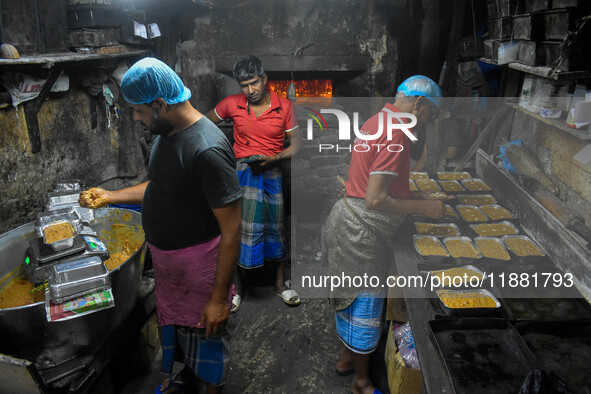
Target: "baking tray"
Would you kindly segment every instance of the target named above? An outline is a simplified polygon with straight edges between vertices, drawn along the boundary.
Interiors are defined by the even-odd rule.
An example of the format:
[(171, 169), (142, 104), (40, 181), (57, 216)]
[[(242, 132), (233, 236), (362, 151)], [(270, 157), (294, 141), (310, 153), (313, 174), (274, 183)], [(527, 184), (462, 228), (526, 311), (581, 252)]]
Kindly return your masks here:
[(418, 192), (419, 190), (414, 181), (410, 179), (409, 180), (409, 187), (411, 192)]
[(111, 287), (109, 273), (102, 261), (99, 257), (94, 256), (54, 265), (52, 274), (49, 279), (49, 290), (51, 299), (57, 303), (61, 303), (70, 299), (78, 297), (91, 292), (109, 289)]
[[(435, 268), (429, 268), (429, 266), (423, 265), (419, 267), (419, 273), (426, 272), (429, 276), (433, 276), (434, 273), (438, 273), (439, 271), (443, 271), (460, 268), (461, 269), (471, 270), (481, 275), (481, 280), (485, 281), (486, 277), (486, 273), (481, 270), (473, 265), (465, 265), (450, 267), (441, 268), (439, 266)], [(438, 287), (445, 287), (445, 283)]]
[[(415, 222), (415, 228), (416, 234), (421, 235), (430, 235), (440, 237), (444, 237), (461, 235), (460, 230), (456, 224), (452, 223), (437, 223), (419, 222)], [(433, 226), (434, 232), (433, 234), (419, 233), (419, 227), (422, 225)], [(440, 230), (448, 227), (449, 233), (444, 234), (445, 230)], [(451, 235), (449, 232), (455, 232), (455, 234), (451, 233)]]
[[(497, 204), (488, 204), (480, 206), (480, 209), (489, 217), (490, 221), (494, 222), (495, 221), (499, 221), (516, 220), (517, 218), (512, 212), (505, 208)], [(500, 210), (502, 210), (507, 211), (508, 215), (507, 217), (492, 217), (487, 213), (487, 209)]]
[[(511, 261), (511, 256), (507, 250), (503, 242), (499, 238), (493, 237), (475, 237), (473, 240), (475, 246), (483, 257), (490, 261), (494, 263), (501, 263), (506, 264)], [(494, 242), (504, 249), (507, 255), (507, 259), (501, 259), (495, 258), (485, 255), (482, 250), (478, 245), (481, 240)]]
[[(526, 236), (522, 235), (506, 235), (501, 237), (501, 239), (505, 245), (512, 257), (512, 261), (518, 263), (534, 263), (544, 259), (546, 257), (546, 253), (540, 245), (530, 238)], [(530, 242), (538, 248), (542, 255), (527, 255), (523, 256), (517, 254), (514, 250), (506, 241), (513, 239), (519, 239)]]
[[(457, 223), (461, 221), (457, 213), (453, 207), (449, 204), (444, 204), (444, 209), (448, 208), (455, 215), (453, 216), (447, 215), (437, 219), (430, 218), (423, 215), (415, 214), (411, 214), (407, 216), (408, 222), (412, 223), (416, 222), (433, 223), (437, 223), (441, 224), (453, 222)], [(414, 233), (416, 229), (413, 225), (409, 225), (409, 231)]]
[[(464, 179), (460, 181), (462, 185), (468, 193), (476, 193), (480, 194), (485, 193), (492, 193), (492, 188), (485, 182), (479, 178), (473, 178), (469, 179)], [(478, 185), (476, 189), (474, 184)]]
[[(499, 311), (501, 306), (501, 304), (495, 295), (492, 294), (489, 290), (480, 288), (471, 288), (467, 289), (463, 288), (457, 288), (449, 288), (439, 289), (435, 291), (437, 297), (441, 308), (447, 316), (490, 316)], [(447, 293), (455, 294), (459, 296), (473, 293), (477, 296), (489, 297), (493, 300), (496, 306), (492, 307), (457, 308), (449, 308), (440, 297)]]
[(79, 179), (69, 179), (67, 180), (60, 180), (56, 182), (55, 192), (56, 191), (80, 191), (81, 187), (81, 184)]
[(440, 180), (454, 180), (469, 179), (473, 177), (467, 172), (456, 172), (450, 171), (452, 172), (437, 172), (437, 178)]
[(415, 181), (413, 180), (420, 179), (429, 179), (429, 177), (428, 173), (424, 172), (419, 172), (411, 171), (409, 174), (409, 179)]
[[(433, 192), (441, 191), (440, 187), (436, 181), (432, 179), (418, 179), (414, 181), (420, 192), (421, 191), (435, 191)], [(424, 188), (428, 186), (430, 188)]]
[[(73, 224), (68, 220), (60, 220), (51, 222), (41, 227), (41, 231), (43, 235), (43, 242), (55, 251), (61, 251), (72, 247), (74, 243), (74, 239), (77, 234)], [(51, 243), (47, 242), (46, 233), (46, 228), (53, 226), (61, 225), (62, 224), (68, 224), (71, 228), (72, 232), (72, 236), (51, 242)]]
[(46, 208), (51, 211), (53, 210), (72, 207), (79, 205), (78, 200), (79, 198), (80, 190), (66, 190), (60, 191), (52, 192), (48, 194)]
[[(482, 205), (493, 204), (498, 203), (496, 199), (493, 195), (489, 194), (483, 194), (477, 193), (479, 194), (458, 194), (456, 199), (458, 204), (475, 205)], [(486, 199), (486, 201), (474, 201), (478, 199)]]
[[(451, 237), (447, 237), (442, 240), (443, 244), (450, 254), (451, 257), (459, 264), (464, 264), (471, 263), (477, 261), (482, 257), (479, 251), (474, 246), (470, 238), (465, 236), (453, 236)], [(459, 240), (470, 244), (476, 253), (477, 257), (470, 257), (466, 256), (460, 257), (455, 257), (448, 246), (448, 242), (452, 241), (454, 240)]]
[(439, 180), (438, 183), (441, 190), (447, 193), (465, 193), (466, 189), (456, 180)]
[[(440, 262), (438, 263), (449, 261), (450, 257), (449, 253), (439, 239), (436, 237), (428, 235), (413, 235), (413, 244), (416, 252), (422, 257), (423, 261), (428, 262)], [(419, 240), (425, 238), (430, 239), (439, 244), (445, 253), (445, 255), (425, 255), (420, 252), (417, 243)]]
[(82, 229), (82, 221), (76, 213), (73, 208), (63, 208), (58, 210), (50, 211), (46, 211), (38, 213), (35, 223), (35, 228), (38, 237), (43, 238), (43, 232), (42, 228), (48, 225), (53, 222), (66, 220), (70, 222), (77, 233)]
[(591, 307), (587, 301), (583, 298), (504, 298), (505, 304), (510, 311), (515, 322), (525, 321), (552, 322), (584, 320), (591, 319)]
[[(501, 221), (499, 222), (492, 223), (470, 224), (469, 226), (474, 232), (478, 237), (500, 237), (504, 235), (515, 235), (519, 233), (518, 229), (515, 225), (508, 221)], [(482, 229), (491, 226), (499, 226), (504, 225), (509, 227), (514, 233), (513, 234), (499, 233), (500, 234), (484, 235), (480, 234), (476, 229)], [(482, 231), (484, 230), (479, 230)]]
[[(468, 223), (480, 223), (489, 222), (489, 217), (478, 207), (480, 206), (472, 205), (459, 204), (455, 207), (458, 214), (462, 220)], [(465, 211), (470, 209), (475, 211), (476, 215), (480, 215), (480, 220), (468, 220), (465, 214)]]
[(461, 318), (457, 319), (442, 319), (430, 321), (430, 326), (442, 358), (445, 364), (452, 382), (455, 392), (471, 394), (476, 393), (518, 393), (523, 382), (530, 370), (538, 367), (538, 362), (513, 325), (503, 319), (493, 318)]
[(571, 393), (591, 393), (591, 376), (589, 370), (591, 363), (591, 321), (584, 322), (550, 323), (538, 323), (531, 322), (518, 324), (517, 328), (525, 342), (537, 359), (542, 369), (555, 373), (567, 386)]

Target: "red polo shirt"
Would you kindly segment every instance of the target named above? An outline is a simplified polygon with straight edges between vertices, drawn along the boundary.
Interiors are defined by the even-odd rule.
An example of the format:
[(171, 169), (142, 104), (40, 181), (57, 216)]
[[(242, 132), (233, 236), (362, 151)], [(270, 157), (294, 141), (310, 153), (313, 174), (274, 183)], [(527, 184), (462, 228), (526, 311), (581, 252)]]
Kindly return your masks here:
[(235, 143), (234, 144), (234, 151), (236, 158), (242, 158), (254, 155), (263, 155), (272, 156), (282, 151), (286, 133), (291, 131), (298, 127), (297, 120), (295, 113), (292, 109), (292, 101), (279, 97), (275, 92), (267, 90), (271, 99), (270, 106), (259, 118), (249, 109), (246, 97), (242, 93), (229, 96), (223, 99), (215, 108), (215, 112), (220, 119), (227, 119), (231, 118), (233, 122)]
[[(379, 114), (382, 113), (383, 121), (382, 135), (377, 140), (367, 141), (356, 139), (353, 148), (353, 152), (348, 174), (348, 180), (346, 184), (346, 190), (347, 196), (365, 198), (369, 176), (373, 174), (384, 174), (393, 176), (389, 191), (389, 195), (396, 198), (410, 198), (411, 194), (409, 186), (410, 158), (410, 151), (411, 141), (402, 131), (398, 130), (393, 131), (391, 141), (387, 139), (387, 131), (388, 113), (402, 112), (392, 104), (386, 104), (384, 108), (364, 123), (360, 130), (363, 134), (370, 135), (377, 134), (379, 125)], [(393, 122), (399, 123), (394, 117)]]

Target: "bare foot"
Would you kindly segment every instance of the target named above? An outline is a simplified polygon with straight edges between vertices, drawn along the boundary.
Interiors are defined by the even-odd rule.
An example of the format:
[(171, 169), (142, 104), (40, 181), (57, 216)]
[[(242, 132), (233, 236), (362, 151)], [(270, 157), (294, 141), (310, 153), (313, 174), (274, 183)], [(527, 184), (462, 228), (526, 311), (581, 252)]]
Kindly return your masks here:
[(347, 374), (350, 370), (352, 374), (353, 366), (353, 360), (339, 360), (335, 366), (337, 373), (342, 374)]
[(355, 394), (372, 394), (375, 388), (375, 387), (371, 381), (358, 381), (354, 379), (353, 380), (351, 386), (351, 392)]

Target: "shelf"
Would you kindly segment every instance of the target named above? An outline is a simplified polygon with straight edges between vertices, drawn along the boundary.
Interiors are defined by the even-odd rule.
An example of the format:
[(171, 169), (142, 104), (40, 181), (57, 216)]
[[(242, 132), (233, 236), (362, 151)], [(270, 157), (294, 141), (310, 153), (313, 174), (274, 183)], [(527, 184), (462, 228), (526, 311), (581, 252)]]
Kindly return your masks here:
[(151, 52), (148, 50), (136, 50), (132, 51), (106, 54), (85, 54), (69, 52), (34, 55), (22, 57), (19, 59), (0, 59), (0, 66), (16, 66), (33, 65), (42, 66), (49, 68), (58, 63), (62, 63), (88, 61), (106, 59), (120, 58), (125, 57), (144, 56)]
[(514, 62), (506, 64), (499, 64), (492, 60), (487, 58), (479, 58), (479, 61), (485, 63), (501, 66), (507, 66), (512, 69), (533, 75), (545, 78), (556, 80), (563, 78), (573, 79), (585, 77), (591, 77), (591, 71), (556, 71), (553, 75), (551, 72), (552, 68), (544, 66), (530, 66)]
[(567, 127), (564, 119), (557, 119), (545, 118), (538, 114), (532, 113), (517, 105), (513, 104), (508, 104), (514, 109), (524, 113), (534, 118), (552, 126), (581, 140), (591, 140), (591, 132), (574, 129)]

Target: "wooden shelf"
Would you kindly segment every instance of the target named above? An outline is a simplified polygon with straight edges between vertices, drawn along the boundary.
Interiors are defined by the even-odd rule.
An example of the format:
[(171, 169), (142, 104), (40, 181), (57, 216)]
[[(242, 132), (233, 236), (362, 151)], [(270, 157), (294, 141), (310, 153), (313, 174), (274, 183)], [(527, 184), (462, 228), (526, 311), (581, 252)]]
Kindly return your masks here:
[(49, 68), (56, 64), (61, 63), (76, 62), (97, 60), (139, 56), (146, 56), (151, 51), (141, 49), (143, 50), (137, 50), (117, 53), (103, 54), (86, 54), (69, 52), (34, 55), (22, 57), (19, 59), (0, 59), (0, 66), (22, 66), (26, 65), (37, 66), (42, 66)]
[(551, 72), (552, 68), (544, 66), (530, 66), (514, 62), (506, 64), (499, 64), (488, 58), (479, 58), (480, 62), (502, 66), (506, 66), (512, 69), (533, 75), (549, 79), (557, 80), (563, 78), (573, 79), (587, 77), (587, 78), (591, 77), (591, 71), (556, 71), (553, 75)]
[(532, 113), (519, 106), (515, 104), (508, 104), (514, 109), (526, 114), (534, 118), (552, 126), (581, 140), (591, 140), (591, 132), (574, 129), (567, 127), (564, 119), (557, 119), (545, 118), (538, 114)]

